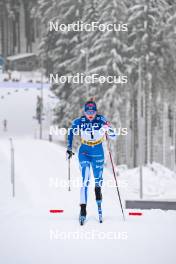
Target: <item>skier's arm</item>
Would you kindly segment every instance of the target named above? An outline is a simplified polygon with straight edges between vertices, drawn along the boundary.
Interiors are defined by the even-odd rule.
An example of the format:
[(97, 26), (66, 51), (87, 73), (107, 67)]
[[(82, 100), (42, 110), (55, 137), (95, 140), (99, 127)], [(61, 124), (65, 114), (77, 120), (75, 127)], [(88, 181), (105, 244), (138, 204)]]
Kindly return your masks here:
[(68, 129), (67, 144), (67, 150), (70, 150), (71, 152), (72, 148), (73, 141), (74, 135), (74, 131), (77, 129), (79, 129), (79, 123), (78, 119), (74, 119), (76, 120), (73, 120), (71, 127)]
[(117, 135), (116, 131), (115, 130), (111, 125), (110, 122), (107, 121), (105, 117), (102, 116), (103, 127), (105, 131), (106, 134), (107, 132), (108, 137), (114, 140), (116, 139)]

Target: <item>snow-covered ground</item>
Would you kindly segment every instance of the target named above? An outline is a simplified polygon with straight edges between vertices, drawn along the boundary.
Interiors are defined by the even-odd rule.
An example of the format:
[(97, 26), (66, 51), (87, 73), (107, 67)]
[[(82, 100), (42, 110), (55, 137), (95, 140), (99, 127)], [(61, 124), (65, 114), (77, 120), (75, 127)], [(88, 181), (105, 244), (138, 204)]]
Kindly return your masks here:
[[(157, 163), (152, 163), (154, 164), (150, 164), (147, 166), (143, 167), (143, 198), (146, 199), (154, 200), (158, 199), (169, 200), (176, 200), (176, 173)], [(119, 173), (122, 186), (123, 187), (127, 187), (128, 191), (126, 194), (128, 199), (134, 199), (139, 198), (139, 185), (140, 187), (139, 178), (140, 180), (139, 172), (139, 168), (121, 170), (121, 169), (117, 167), (117, 169)]]
[(16, 71), (5, 72), (2, 74), (1, 75), (1, 79), (5, 81), (3, 82), (16, 81), (20, 81), (20, 83), (32, 82), (36, 83), (37, 82), (41, 82), (42, 78), (43, 80), (43, 82), (46, 83), (48, 82), (48, 78), (42, 76), (43, 69), (30, 72), (32, 71), (27, 72), (27, 71), (22, 72)]
[[(34, 137), (39, 130), (39, 126), (37, 122), (34, 118), (36, 114), (36, 110), (37, 96), (41, 96), (41, 84), (39, 83), (35, 84), (31, 83), (26, 83), (4, 82), (0, 82), (0, 136), (3, 137), (4, 135), (13, 136), (25, 136), (29, 135)], [(43, 124), (43, 128), (48, 130), (49, 126), (51, 122), (51, 114), (52, 104), (56, 103), (52, 96), (53, 95), (49, 90), (49, 85), (44, 83), (43, 88), (44, 112), (45, 114)], [(5, 118), (7, 121), (7, 133), (3, 133), (3, 121)]]
[[(1, 166), (0, 183), (0, 212), (1, 216), (0, 235), (1, 251), (0, 255), (1, 263), (7, 264), (16, 263), (20, 264), (24, 263), (28, 264), (43, 263), (88, 263), (93, 262), (108, 263), (167, 263), (174, 264), (176, 255), (175, 251), (176, 235), (175, 227), (176, 215), (174, 211), (147, 210), (143, 212), (143, 216), (133, 217), (128, 215), (128, 209), (126, 212), (126, 222), (123, 222), (115, 189), (105, 186), (103, 191), (104, 201), (103, 207), (104, 217), (104, 224), (98, 224), (97, 213), (93, 190), (93, 183), (90, 187), (90, 192), (88, 210), (88, 220), (84, 227), (80, 227), (78, 222), (79, 206), (79, 187), (73, 187), (70, 193), (66, 186), (67, 180), (67, 162), (65, 159), (65, 149), (53, 143), (31, 139), (18, 139), (14, 140), (15, 151), (16, 191), (16, 198), (11, 198), (11, 189), (9, 165), (9, 141), (4, 139), (0, 141), (0, 162)], [(79, 180), (79, 172), (76, 158), (72, 160), (71, 169), (72, 173), (71, 176), (75, 181)], [(49, 213), (49, 209), (63, 209), (65, 213), (59, 214), (53, 214)], [(112, 176), (109, 171), (105, 170), (104, 178), (106, 182)], [(123, 197), (127, 191), (122, 190)]]
[[(1, 126), (0, 133), (0, 242), (1, 247), (0, 254), (0, 263), (7, 264), (15, 263), (19, 264), (80, 263), (113, 263), (126, 264), (130, 263), (155, 264), (175, 263), (176, 255), (175, 251), (176, 237), (176, 211), (144, 210), (142, 216), (128, 216), (129, 209), (125, 211), (127, 221), (123, 222), (116, 190), (112, 185), (113, 181), (112, 173), (109, 169), (105, 169), (104, 174), (103, 201), (103, 209), (104, 221), (101, 225), (98, 220), (93, 187), (93, 181), (90, 187), (90, 191), (88, 207), (88, 218), (85, 226), (81, 227), (78, 222), (79, 208), (79, 185), (80, 175), (77, 158), (75, 156), (71, 163), (71, 170), (72, 190), (68, 193), (68, 164), (65, 158), (65, 148), (59, 145), (42, 140), (34, 139), (35, 120), (31, 118), (35, 112), (36, 95), (41, 91), (32, 88), (27, 91), (14, 92), (14, 88), (2, 88), (0, 93), (4, 93), (8, 89), (9, 93), (0, 102), (0, 119), (8, 118), (8, 132), (3, 132)], [(144, 168), (144, 193), (145, 197), (153, 199), (161, 198), (174, 199), (176, 182), (175, 174), (158, 164), (154, 164)], [(123, 202), (127, 198), (138, 197), (139, 187), (139, 169), (121, 170), (118, 178)], [(12, 188), (10, 176), (10, 148), (9, 137), (13, 138), (15, 150), (15, 198), (12, 198)], [(50, 214), (49, 209), (61, 209), (65, 212), (58, 214)], [(46, 94), (50, 92), (46, 90)]]

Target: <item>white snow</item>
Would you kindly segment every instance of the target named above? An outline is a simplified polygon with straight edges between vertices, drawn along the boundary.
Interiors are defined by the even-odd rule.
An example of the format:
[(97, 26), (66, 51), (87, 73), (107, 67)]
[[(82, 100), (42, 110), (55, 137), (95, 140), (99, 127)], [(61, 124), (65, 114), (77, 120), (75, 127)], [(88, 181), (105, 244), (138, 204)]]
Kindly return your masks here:
[[(149, 164), (148, 166), (143, 167), (142, 172), (143, 170), (143, 198), (146, 199), (155, 199), (176, 200), (176, 173), (168, 169), (160, 164), (154, 162), (153, 164)], [(126, 188), (127, 192), (126, 194), (128, 199), (134, 199), (139, 198), (139, 185), (140, 187), (139, 178), (139, 168), (129, 169), (126, 168), (125, 170), (117, 167), (117, 171), (121, 175), (120, 180), (125, 188)]]
[[(37, 70), (32, 72), (30, 71), (13, 71), (5, 72), (2, 74), (1, 75), (2, 80), (4, 80), (4, 82), (0, 82), (0, 84), (3, 88), (4, 85), (9, 87), (9, 86), (13, 85), (12, 79), (13, 80), (17, 80), (19, 87), (21, 84), (21, 86), (25, 85), (26, 87), (26, 83), (30, 82), (31, 83), (37, 83), (37, 86), (41, 81), (42, 80), (45, 86), (45, 83), (49, 83), (48, 82), (48, 78), (43, 75), (42, 72), (44, 73), (43, 69), (39, 70)], [(49, 86), (48, 84), (46, 85)], [(14, 85), (16, 85), (15, 83)]]
[[(39, 83), (4, 82), (0, 82), (0, 136), (4, 138), (4, 135), (13, 136), (13, 135), (22, 136), (30, 135), (35, 136), (36, 132), (39, 128), (37, 121), (33, 118), (36, 114), (36, 110), (37, 96), (41, 96), (41, 84)], [(44, 83), (43, 87), (44, 109), (44, 113), (46, 114), (45, 119), (43, 123), (44, 129), (49, 126), (50, 119), (49, 114), (48, 108), (49, 104), (51, 105), (54, 100), (51, 97), (52, 93), (49, 90), (49, 85)], [(6, 133), (3, 132), (3, 120), (7, 118), (7, 126), (8, 132)]]
[[(82, 263), (86, 264), (95, 263), (129, 264), (127, 263), (152, 264), (174, 264), (176, 256), (175, 250), (176, 240), (176, 211), (147, 210), (143, 211), (143, 216), (128, 216), (129, 210), (125, 210), (126, 222), (123, 222), (116, 190), (107, 184), (113, 182), (112, 172), (108, 169), (104, 170), (103, 204), (104, 223), (99, 225), (93, 187), (92, 183), (90, 187), (90, 192), (88, 204), (88, 219), (85, 226), (81, 227), (78, 222), (79, 208), (79, 186), (75, 186), (80, 179), (80, 173), (77, 159), (75, 156), (71, 163), (71, 170), (72, 190), (68, 193), (68, 165), (65, 153), (65, 148), (57, 144), (32, 138), (35, 125), (32, 116), (35, 111), (35, 101), (38, 90), (32, 89), (15, 93), (14, 88), (5, 88), (0, 90), (1, 95), (8, 89), (11, 93), (0, 101), (0, 120), (8, 118), (8, 132), (3, 132), (1, 125), (0, 130), (0, 240), (1, 247), (0, 254), (0, 263), (7, 264), (35, 264)], [(158, 198), (173, 199), (175, 190), (175, 174), (157, 163), (144, 168), (145, 197), (157, 199)], [(127, 170), (124, 165), (120, 170), (118, 179), (123, 203), (125, 198), (138, 197), (138, 169)], [(10, 176), (10, 148), (9, 137), (13, 138), (15, 150), (15, 182), (16, 196), (12, 199), (12, 188)], [(64, 213), (56, 214), (50, 214), (49, 209), (63, 209)], [(49, 91), (45, 90), (47, 99)]]
[[(104, 188), (103, 194), (104, 198), (103, 210), (104, 216), (104, 224), (98, 224), (96, 205), (94, 200), (93, 185), (91, 185), (88, 208), (88, 220), (84, 227), (80, 227), (78, 222), (79, 206), (79, 188), (75, 187), (69, 193), (67, 188), (58, 187), (53, 184), (60, 181), (67, 182), (67, 162), (65, 158), (65, 148), (59, 146), (53, 143), (31, 139), (14, 139), (15, 150), (16, 186), (16, 197), (11, 199), (11, 189), (9, 165), (9, 144), (8, 140), (0, 140), (0, 160), (1, 164), (0, 185), (0, 207), (1, 221), (0, 230), (1, 254), (0, 252), (1, 263), (10, 264), (15, 262), (19, 264), (24, 263), (30, 264), (41, 263), (91, 263), (89, 262), (112, 263), (175, 263), (175, 230), (176, 212), (172, 211), (149, 210), (143, 211), (143, 216), (133, 217), (128, 215), (128, 210), (126, 210), (126, 222), (123, 222), (116, 193), (113, 188)], [(74, 158), (71, 165), (71, 178), (77, 180), (80, 176), (76, 160)], [(53, 214), (49, 213), (49, 209), (64, 209), (64, 214)], [(105, 170), (105, 181), (112, 176)]]
[(35, 54), (33, 53), (25, 53), (23, 54), (19, 54), (7, 57), (8, 58), (6, 59), (11, 61), (12, 59), (12, 61), (15, 60), (26, 58), (33, 56), (35, 56)]

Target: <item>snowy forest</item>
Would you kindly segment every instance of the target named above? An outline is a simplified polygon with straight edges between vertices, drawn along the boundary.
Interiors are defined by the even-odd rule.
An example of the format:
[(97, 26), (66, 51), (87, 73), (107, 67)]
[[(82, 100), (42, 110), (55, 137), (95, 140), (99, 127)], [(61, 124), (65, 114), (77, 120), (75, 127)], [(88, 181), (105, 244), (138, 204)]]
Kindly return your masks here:
[[(0, 224), (0, 264), (89, 264), (94, 263), (109, 264), (176, 264), (176, 258), (176, 81), (176, 0), (0, 0)], [(95, 74), (106, 79), (110, 77), (125, 77), (127, 81), (86, 81), (86, 77), (91, 77)], [(100, 24), (101, 28), (77, 30), (71, 26), (79, 24), (84, 25)], [(78, 82), (69, 79), (80, 74), (83, 78), (83, 83), (78, 77)], [(111, 30), (107, 30), (109, 24), (117, 27)], [(50, 76), (58, 76), (58, 81)], [(117, 138), (112, 128), (118, 133)], [(74, 143), (72, 148), (73, 133)]]
[[(129, 135), (119, 135), (117, 142), (113, 143), (113, 149), (117, 164), (126, 164), (130, 167), (137, 167), (140, 163), (147, 164), (156, 161), (174, 170), (176, 163), (176, 50), (176, 0), (37, 0), (33, 0), (28, 10), (32, 19), (37, 18), (41, 25), (41, 38), (39, 46), (39, 55), (41, 63), (46, 70), (47, 77), (50, 73), (61, 75), (73, 75), (80, 72), (86, 75), (94, 73), (105, 76), (113, 76), (124, 75), (128, 76), (127, 84), (121, 84), (95, 83), (90, 85), (84, 84), (53, 84), (52, 89), (59, 100), (55, 112), (55, 122), (60, 127), (70, 127), (71, 120), (82, 114), (82, 104), (91, 97), (95, 98), (98, 106), (99, 112), (105, 115), (115, 128), (127, 128)], [(85, 23), (98, 22), (104, 24), (128, 24), (128, 31), (113, 31), (109, 32), (93, 31), (89, 32), (83, 31), (54, 32), (49, 30), (49, 21), (54, 22), (58, 21), (67, 25), (79, 21)]]
[[(66, 24), (82, 21), (88, 23), (95, 21), (102, 23), (128, 24), (128, 31), (110, 32), (52, 32), (44, 30), (40, 47), (41, 55), (48, 73), (52, 72), (60, 75), (81, 72), (90, 73), (97, 73), (105, 76), (124, 74), (128, 75), (128, 83), (124, 85), (120, 84), (93, 84), (89, 86), (72, 84), (53, 85), (53, 90), (60, 100), (56, 110), (57, 122), (60, 126), (68, 127), (72, 119), (81, 114), (81, 106), (87, 98), (87, 88), (89, 97), (95, 97), (98, 104), (99, 111), (105, 115), (115, 128), (124, 127), (128, 129), (128, 136), (120, 135), (114, 146), (117, 164), (127, 164), (131, 167), (137, 166), (142, 158), (143, 165), (155, 161), (174, 169), (176, 160), (175, 150), (176, 88), (176, 0), (169, 1), (165, 0), (92, 0), (87, 1), (81, 0), (38, 0), (38, 11), (45, 29), (48, 28), (48, 22), (58, 20)], [(80, 51), (84, 49), (88, 55), (87, 66), (85, 55)]]

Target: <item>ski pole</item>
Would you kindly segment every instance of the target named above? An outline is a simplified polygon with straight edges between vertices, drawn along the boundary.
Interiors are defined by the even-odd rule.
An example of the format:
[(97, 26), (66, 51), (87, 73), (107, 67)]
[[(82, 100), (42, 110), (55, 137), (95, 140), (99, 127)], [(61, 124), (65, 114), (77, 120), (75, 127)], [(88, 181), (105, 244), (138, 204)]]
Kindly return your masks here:
[(109, 154), (112, 167), (114, 179), (116, 184), (117, 190), (118, 195), (121, 209), (123, 217), (124, 222), (125, 220), (125, 216), (122, 204), (120, 193), (117, 181), (115, 169), (112, 157), (110, 146), (110, 144), (107, 133), (106, 134), (107, 146)]
[[(68, 180), (69, 186), (68, 187), (68, 191), (71, 191), (71, 168), (70, 163), (71, 165), (71, 158), (72, 157), (68, 158)], [(72, 155), (76, 154), (72, 152)]]
[(68, 185), (69, 183), (68, 191), (71, 191), (70, 182), (70, 157), (68, 160)]

